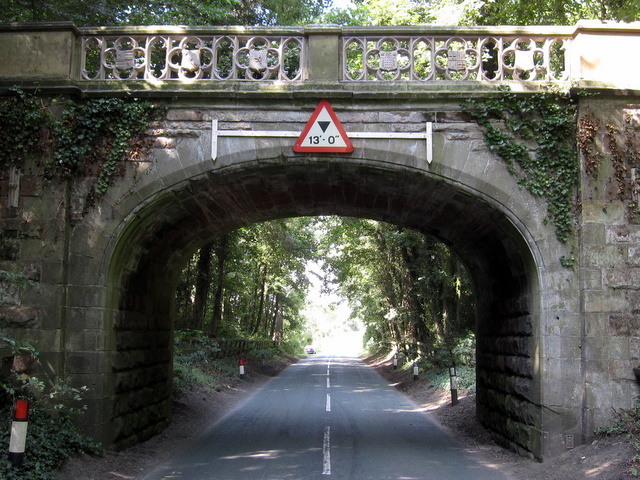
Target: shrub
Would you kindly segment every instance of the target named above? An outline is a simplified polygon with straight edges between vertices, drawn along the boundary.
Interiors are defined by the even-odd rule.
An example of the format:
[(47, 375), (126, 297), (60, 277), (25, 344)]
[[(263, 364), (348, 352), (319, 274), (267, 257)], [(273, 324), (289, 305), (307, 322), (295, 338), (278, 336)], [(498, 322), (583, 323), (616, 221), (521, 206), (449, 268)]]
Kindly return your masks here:
[[(85, 436), (73, 422), (70, 416), (63, 414), (54, 415), (47, 411), (39, 409), (36, 402), (30, 412), (27, 433), (24, 463), (21, 467), (14, 467), (5, 456), (0, 456), (0, 478), (8, 480), (32, 480), (51, 479), (55, 478), (54, 472), (71, 456), (78, 453), (84, 453), (96, 455), (101, 454), (101, 449), (94, 441)], [(2, 421), (0, 425), (0, 444), (9, 446), (12, 409), (4, 409), (0, 414)]]
[(638, 476), (640, 469), (640, 398), (636, 398), (634, 407), (629, 410), (620, 409), (615, 411), (616, 417), (613, 423), (609, 425), (600, 428), (595, 431), (596, 435), (600, 436), (615, 435), (625, 435), (636, 453), (630, 460), (630, 465), (629, 473), (633, 476)]
[[(24, 464), (19, 467), (14, 467), (5, 456), (0, 455), (0, 478), (10, 480), (37, 480), (54, 478), (54, 471), (60, 467), (66, 459), (77, 453), (99, 454), (102, 450), (93, 440), (85, 436), (74, 423), (71, 416), (81, 414), (87, 406), (81, 406), (83, 394), (87, 391), (86, 387), (73, 388), (65, 381), (59, 381), (47, 389), (42, 381), (23, 373), (12, 371), (0, 379), (0, 395), (3, 405), (0, 409), (0, 444), (8, 447), (11, 433), (12, 405), (16, 398), (28, 399), (30, 403), (29, 421), (27, 431)], [(33, 358), (38, 356), (36, 350), (28, 344), (21, 344), (7, 337), (0, 336), (0, 343), (11, 346), (15, 354), (30, 352)]]
[(186, 354), (177, 353), (174, 357), (173, 367), (174, 369), (173, 386), (174, 397), (179, 398), (199, 385), (213, 389), (219, 388), (217, 380), (206, 372), (206, 361), (200, 351)]
[[(464, 365), (456, 367), (458, 389), (464, 390), (475, 391), (476, 383), (476, 375), (475, 368)], [(450, 389), (450, 376), (448, 367), (442, 369), (425, 371), (423, 376), (433, 385), (443, 389)]]

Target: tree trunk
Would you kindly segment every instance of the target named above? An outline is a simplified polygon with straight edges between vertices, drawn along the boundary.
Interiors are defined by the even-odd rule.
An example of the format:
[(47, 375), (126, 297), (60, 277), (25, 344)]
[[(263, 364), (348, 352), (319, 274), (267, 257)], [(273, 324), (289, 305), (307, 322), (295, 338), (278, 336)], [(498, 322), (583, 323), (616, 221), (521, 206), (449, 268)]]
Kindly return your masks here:
[(190, 325), (192, 313), (192, 306), (191, 293), (193, 282), (192, 276), (193, 274), (193, 265), (190, 260), (183, 274), (184, 276), (178, 284), (176, 292), (176, 306), (177, 312), (175, 328), (177, 330), (186, 329), (190, 328)]
[(194, 300), (193, 310), (191, 315), (190, 328), (198, 330), (203, 330), (204, 318), (207, 302), (211, 280), (211, 253), (214, 245), (210, 243), (201, 248), (196, 268), (196, 278)]
[(217, 329), (222, 319), (224, 292), (225, 265), (228, 255), (229, 237), (226, 233), (217, 239), (215, 247), (215, 251), (217, 258), (217, 263), (216, 278), (213, 303), (213, 309), (211, 321), (209, 328), (209, 332), (212, 337), (216, 337)]
[(402, 249), (402, 254), (405, 265), (408, 282), (407, 290), (409, 313), (413, 331), (412, 332), (414, 342), (426, 342), (428, 339), (428, 332), (425, 324), (426, 314), (425, 305), (419, 296), (419, 291), (417, 287), (419, 275), (416, 271), (417, 267), (422, 260), (419, 255), (415, 247), (405, 246)]
[(265, 300), (266, 292), (267, 284), (266, 286), (267, 270), (267, 266), (263, 264), (263, 273), (261, 281), (261, 286), (259, 303), (256, 316), (255, 325), (252, 334), (256, 335), (259, 331), (262, 320), (263, 311)]
[(269, 332), (269, 338), (273, 339), (274, 337), (277, 320), (277, 318), (279, 315), (281, 295), (281, 293), (279, 292), (275, 294), (275, 304), (271, 322), (271, 324)]

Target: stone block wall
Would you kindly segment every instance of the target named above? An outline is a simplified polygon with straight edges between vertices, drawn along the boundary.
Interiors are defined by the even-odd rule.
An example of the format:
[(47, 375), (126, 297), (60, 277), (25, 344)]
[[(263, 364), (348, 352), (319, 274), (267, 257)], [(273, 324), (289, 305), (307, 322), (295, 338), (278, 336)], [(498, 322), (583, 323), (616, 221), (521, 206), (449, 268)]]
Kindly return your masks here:
[(582, 219), (580, 237), (581, 286), (582, 290), (581, 307), (584, 317), (584, 340), (582, 344), (585, 397), (585, 419), (590, 430), (614, 421), (612, 408), (632, 408), (640, 394), (639, 382), (632, 370), (640, 364), (640, 263), (638, 255), (640, 248), (640, 217), (638, 209), (640, 202), (640, 104), (607, 96), (603, 94), (583, 101), (579, 120), (595, 125), (591, 136), (583, 129), (579, 142), (582, 146)]
[[(236, 102), (179, 99), (147, 132), (153, 141), (150, 158), (130, 164), (126, 177), (117, 181), (97, 206), (83, 215), (82, 188), (55, 189), (24, 178), (19, 217), (6, 206), (2, 219), (4, 236), (0, 251), (12, 268), (20, 267), (38, 280), (37, 291), (4, 292), (5, 312), (14, 312), (47, 353), (50, 370), (70, 375), (92, 389), (86, 423), (101, 439), (121, 449), (161, 431), (171, 419), (171, 311), (172, 281), (186, 256), (216, 232), (283, 215), (332, 213), (369, 216), (424, 230), (450, 242), (476, 280), (479, 300), (478, 357), (478, 417), (498, 432), (511, 448), (539, 457), (558, 453), (564, 434), (582, 434), (582, 375), (587, 389), (586, 404), (594, 424), (603, 419), (601, 406), (617, 403), (622, 385), (635, 385), (626, 375), (640, 341), (632, 336), (639, 312), (628, 306), (637, 300), (638, 230), (623, 218), (613, 183), (584, 193), (582, 239), (586, 240), (578, 269), (572, 271), (559, 266), (560, 251), (551, 226), (544, 224), (545, 204), (518, 188), (502, 163), (483, 144), (480, 130), (460, 113), (458, 101), (386, 102), (371, 103), (336, 100), (332, 103), (347, 132), (422, 132), (427, 121), (434, 122), (433, 163), (428, 164), (425, 140), (355, 139), (353, 155), (302, 155), (291, 151), (292, 138), (270, 137), (219, 137), (217, 160), (211, 160), (211, 119), (218, 119), (219, 130), (302, 130), (315, 106), (313, 101), (273, 105), (258, 101), (240, 110)], [(581, 308), (585, 308), (585, 341), (581, 344)], [(548, 418), (540, 405), (550, 405), (558, 415)], [(571, 386), (566, 399), (558, 393), (563, 382)], [(599, 385), (605, 378), (612, 392)]]
[[(60, 352), (65, 338), (64, 326), (65, 270), (65, 231), (64, 198), (66, 189), (64, 185), (46, 185), (39, 179), (37, 166), (34, 164), (13, 172), (6, 171), (0, 172), (0, 269), (22, 276), (30, 283), (25, 287), (3, 283), (0, 289), (0, 329), (4, 335), (32, 343), (42, 352), (47, 354), (47, 361), (42, 363), (48, 374), (56, 375), (61, 362), (51, 352)], [(16, 188), (15, 196), (10, 193)]]

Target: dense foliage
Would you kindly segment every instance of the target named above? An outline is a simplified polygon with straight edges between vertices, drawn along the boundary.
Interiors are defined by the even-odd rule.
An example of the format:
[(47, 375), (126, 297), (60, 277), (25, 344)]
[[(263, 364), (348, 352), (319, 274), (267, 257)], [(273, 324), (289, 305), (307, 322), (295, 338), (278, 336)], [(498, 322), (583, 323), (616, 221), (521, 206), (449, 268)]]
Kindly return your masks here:
[(545, 198), (548, 206), (548, 217), (555, 227), (557, 239), (565, 243), (573, 234), (575, 199), (579, 170), (578, 157), (575, 143), (576, 133), (576, 104), (570, 96), (562, 92), (546, 91), (520, 96), (505, 89), (502, 95), (483, 100), (469, 99), (463, 106), (483, 129), (485, 143), (502, 158), (510, 172), (518, 178), (518, 184), (534, 194)]
[(147, 145), (142, 135), (152, 118), (161, 110), (159, 105), (134, 98), (99, 98), (78, 102), (69, 99), (61, 103), (62, 112), (59, 118), (55, 118), (50, 105), (45, 104), (37, 95), (28, 94), (17, 88), (12, 88), (7, 96), (0, 97), (0, 127), (6, 134), (0, 142), (0, 167), (14, 166), (23, 169), (31, 162), (49, 180), (64, 180), (78, 177), (95, 178), (88, 194), (88, 205), (92, 204), (95, 199), (105, 194), (114, 177), (122, 173), (125, 160), (131, 160), (143, 155)]
[(145, 147), (140, 137), (158, 108), (156, 104), (136, 99), (101, 98), (88, 100), (84, 103), (69, 102), (60, 119), (54, 123), (53, 130), (54, 151), (51, 160), (45, 163), (45, 175), (49, 178), (63, 179), (88, 174), (97, 176), (89, 196), (91, 201), (101, 196), (106, 192), (114, 177), (119, 174), (123, 167), (123, 160), (136, 158)]
[[(74, 423), (71, 416), (80, 414), (86, 409), (81, 400), (87, 389), (83, 387), (72, 387), (66, 382), (59, 381), (50, 386), (32, 375), (31, 371), (10, 371), (5, 368), (0, 374), (0, 444), (8, 448), (11, 431), (12, 407), (17, 398), (30, 400), (24, 464), (19, 467), (13, 466), (5, 455), (0, 461), (0, 478), (10, 480), (38, 480), (55, 478), (54, 472), (69, 458), (77, 453), (100, 454), (102, 450), (94, 441), (84, 435)], [(39, 353), (31, 344), (20, 342), (0, 334), (0, 348), (8, 348), (16, 355), (29, 355), (33, 359), (37, 359)]]
[(0, 128), (3, 133), (0, 137), (0, 167), (5, 168), (11, 165), (21, 167), (29, 159), (42, 154), (48, 150), (49, 144), (48, 132), (51, 124), (51, 117), (48, 110), (41, 100), (34, 96), (28, 94), (17, 88), (11, 88), (9, 94), (0, 98)]
[(582, 19), (612, 20), (629, 22), (640, 19), (640, 4), (635, 0), (442, 0), (353, 0), (353, 6), (345, 9), (332, 9), (325, 15), (325, 21), (351, 25), (539, 25), (543, 24), (556, 25), (572, 25)]
[(21, 21), (38, 22), (71, 21), (80, 26), (139, 25), (161, 25), (168, 24), (191, 25), (291, 25), (311, 22), (326, 6), (327, 0), (202, 0), (195, 2), (191, 0), (177, 0), (170, 3), (153, 0), (147, 1), (97, 0), (80, 1), (74, 0), (1, 0), (0, 21), (8, 22)]
[(72, 21), (78, 26), (119, 25), (165, 25), (169, 24), (190, 25), (299, 25), (319, 22), (355, 25), (526, 25), (548, 24), (555, 25), (573, 24), (582, 19), (616, 20), (629, 22), (640, 19), (640, 4), (634, 0), (354, 0), (348, 8), (335, 8), (333, 0), (200, 0), (196, 2), (189, 0), (176, 0), (170, 4), (156, 0), (143, 1), (101, 0), (78, 1), (72, 0), (0, 0), (0, 22), (24, 21), (33, 22)]
[(275, 221), (254, 225), (217, 238), (202, 248), (192, 259), (183, 271), (178, 284), (177, 295), (178, 316), (176, 324), (178, 328), (204, 330), (214, 337), (272, 338), (299, 342), (304, 323), (300, 313), (304, 305), (306, 288), (308, 283), (305, 273), (306, 262), (311, 258), (315, 249), (310, 219), (301, 218)]
[(378, 344), (421, 343), (423, 353), (443, 357), (448, 356), (459, 342), (473, 332), (475, 327), (474, 300), (470, 279), (463, 265), (447, 246), (416, 231), (366, 219), (344, 218), (329, 218), (324, 221), (325, 232), (320, 252), (325, 264), (326, 277), (350, 303), (354, 316), (360, 317), (366, 327), (365, 340)]
[[(84, 436), (68, 415), (64, 414), (55, 414), (39, 409), (32, 409), (30, 412), (26, 443), (27, 449), (22, 467), (15, 467), (5, 458), (0, 459), (0, 478), (8, 480), (35, 480), (54, 479), (56, 470), (68, 459), (77, 453), (99, 454), (101, 449), (88, 438)], [(3, 420), (0, 424), (0, 444), (9, 446), (11, 409), (6, 409), (0, 412), (0, 416)]]
[(460, 262), (447, 247), (418, 232), (374, 221), (351, 218), (326, 217), (283, 220), (254, 225), (216, 239), (198, 252), (182, 272), (177, 292), (178, 328), (206, 330), (211, 336), (282, 339), (300, 344), (315, 336), (308, 326), (323, 329), (322, 319), (306, 319), (302, 312), (308, 301), (308, 262), (315, 261), (323, 264), (325, 289), (347, 299), (353, 312), (352, 318), (341, 321), (351, 329), (357, 328), (355, 318), (366, 327), (365, 340), (375, 345), (408, 343), (421, 344), (423, 352), (441, 357), (450, 356), (458, 344), (472, 334), (475, 324), (473, 295), (468, 274)]
[(640, 18), (640, 4), (635, 0), (516, 0), (486, 0), (479, 3), (479, 8), (468, 17), (473, 24), (486, 25), (538, 25), (542, 24), (555, 25), (571, 25), (582, 19), (614, 20), (627, 22), (636, 20)]

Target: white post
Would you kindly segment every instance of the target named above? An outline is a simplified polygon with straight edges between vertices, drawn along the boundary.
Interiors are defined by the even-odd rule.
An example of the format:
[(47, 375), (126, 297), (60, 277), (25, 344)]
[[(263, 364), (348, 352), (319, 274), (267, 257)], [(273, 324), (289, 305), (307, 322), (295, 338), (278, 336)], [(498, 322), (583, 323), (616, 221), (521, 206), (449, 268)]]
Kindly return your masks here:
[(450, 367), (450, 381), (451, 391), (452, 405), (458, 405), (458, 401), (457, 388), (458, 390), (457, 381), (456, 369), (454, 365), (454, 367)]

